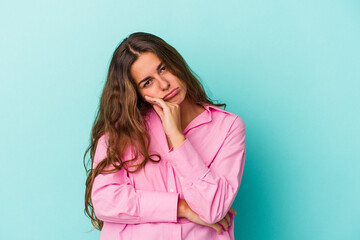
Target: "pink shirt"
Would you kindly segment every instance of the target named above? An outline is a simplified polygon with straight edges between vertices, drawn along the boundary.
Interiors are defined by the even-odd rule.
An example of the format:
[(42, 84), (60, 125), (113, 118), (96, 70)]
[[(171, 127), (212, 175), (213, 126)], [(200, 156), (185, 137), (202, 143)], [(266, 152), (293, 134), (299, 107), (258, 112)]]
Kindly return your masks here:
[[(92, 200), (96, 216), (105, 222), (99, 240), (118, 240), (123, 239), (130, 240), (134, 239), (145, 240), (177, 240), (184, 239), (189, 240), (234, 239), (234, 217), (229, 213), (232, 222), (231, 227), (220, 235), (212, 228), (194, 223), (184, 218), (177, 218), (177, 203), (179, 198), (185, 199), (192, 210), (199, 214), (200, 218), (207, 223), (216, 223), (225, 217), (235, 198), (239, 188), (242, 176), (246, 154), (245, 141), (245, 124), (239, 116), (211, 105), (204, 105), (206, 110), (192, 120), (183, 133), (186, 139), (179, 147), (174, 150), (169, 148), (164, 130), (160, 119), (154, 110), (150, 109), (145, 118), (151, 139), (149, 153), (158, 153), (163, 159), (158, 163), (147, 162), (146, 166), (138, 172), (131, 173), (121, 170), (113, 174), (100, 174), (95, 178), (92, 191)], [(95, 154), (93, 167), (106, 157), (107, 141), (107, 135), (103, 135), (98, 142)], [(122, 155), (127, 159), (134, 156), (130, 149)]]

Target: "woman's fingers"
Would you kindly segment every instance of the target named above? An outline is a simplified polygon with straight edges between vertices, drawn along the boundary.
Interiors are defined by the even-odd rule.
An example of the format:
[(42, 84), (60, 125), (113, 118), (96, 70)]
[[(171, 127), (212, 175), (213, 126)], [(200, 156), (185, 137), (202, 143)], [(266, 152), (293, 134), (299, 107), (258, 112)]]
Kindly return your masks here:
[(225, 217), (223, 219), (218, 222), (224, 229), (226, 231), (227, 231), (229, 226), (227, 221)]
[(147, 96), (145, 96), (145, 100), (146, 100), (151, 103), (154, 104), (156, 104), (164, 109), (168, 107), (167, 106), (165, 102), (164, 100), (163, 102), (163, 100), (159, 98), (155, 98)]
[(165, 102), (163, 99), (159, 98), (155, 98), (147, 96), (143, 96), (153, 107), (156, 112), (160, 118), (166, 135), (171, 136), (178, 136), (179, 133), (182, 134), (181, 122), (180, 109), (179, 105), (174, 103), (169, 102)]
[(161, 107), (155, 104), (154, 103), (153, 107), (156, 112), (157, 113), (161, 120), (162, 122), (164, 118), (164, 113)]
[(165, 113), (168, 109), (168, 107), (167, 105), (162, 99), (150, 97), (149, 96), (145, 96), (145, 100), (149, 102), (153, 107), (154, 109), (157, 113), (162, 121), (164, 120)]
[(229, 214), (227, 213), (225, 217), (225, 218), (227, 222), (229, 227), (231, 224), (231, 220)]
[(186, 210), (182, 210), (180, 211), (185, 213), (182, 213), (186, 218), (192, 222), (202, 225), (210, 227), (217, 231), (218, 234), (221, 234), (223, 231), (221, 226), (217, 223), (213, 224), (209, 224), (200, 219), (199, 215), (192, 210), (185, 201), (181, 201), (180, 203), (184, 208)]
[(216, 224), (218, 224), (223, 227), (224, 230), (227, 231), (228, 231), (228, 229), (231, 224), (231, 220), (228, 212), (225, 217)]
[(221, 226), (220, 225), (216, 223), (216, 224), (209, 225), (212, 227), (212, 228), (216, 230), (218, 234), (222, 234), (222, 230), (223, 231)]
[(235, 210), (231, 207), (229, 211), (231, 214), (236, 215), (237, 214)]

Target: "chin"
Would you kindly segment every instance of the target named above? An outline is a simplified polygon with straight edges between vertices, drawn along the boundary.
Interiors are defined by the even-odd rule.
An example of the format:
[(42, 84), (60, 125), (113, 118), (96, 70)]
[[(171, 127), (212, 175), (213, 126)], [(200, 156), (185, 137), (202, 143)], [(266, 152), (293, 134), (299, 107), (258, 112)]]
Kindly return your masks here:
[(180, 98), (180, 99), (176, 101), (176, 104), (180, 105), (180, 104), (184, 103), (185, 99), (186, 98)]

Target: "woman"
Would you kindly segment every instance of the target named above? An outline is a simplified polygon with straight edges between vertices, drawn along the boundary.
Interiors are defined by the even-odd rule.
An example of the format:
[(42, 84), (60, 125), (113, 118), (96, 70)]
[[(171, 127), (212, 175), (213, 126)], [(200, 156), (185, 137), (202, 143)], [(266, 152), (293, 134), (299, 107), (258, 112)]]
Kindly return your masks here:
[(114, 52), (109, 68), (107, 79), (101, 96), (99, 110), (92, 129), (91, 143), (84, 156), (84, 164), (86, 154), (90, 149), (91, 166), (86, 183), (85, 212), (91, 218), (93, 226), (101, 231), (101, 239), (167, 239), (234, 239), (234, 211), (231, 207), (239, 188), (242, 176), (246, 152), (245, 145), (245, 124), (239, 116), (221, 109), (226, 104), (214, 104), (207, 96), (202, 86), (179, 53), (162, 39), (149, 33), (137, 32), (124, 39)]

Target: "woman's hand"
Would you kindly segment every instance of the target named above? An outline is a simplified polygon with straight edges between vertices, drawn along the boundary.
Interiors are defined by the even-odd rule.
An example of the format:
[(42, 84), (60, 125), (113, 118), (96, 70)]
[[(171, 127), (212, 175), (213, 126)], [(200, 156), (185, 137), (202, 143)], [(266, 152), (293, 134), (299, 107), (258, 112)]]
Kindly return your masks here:
[(162, 122), (163, 128), (170, 141), (175, 149), (177, 147), (181, 145), (185, 138), (182, 132), (180, 110), (180, 108), (178, 104), (167, 102), (159, 98), (153, 98), (145, 95), (145, 100), (152, 104), (154, 109), (160, 118)]
[(225, 229), (226, 232), (231, 224), (231, 220), (229, 214), (230, 212), (232, 215), (236, 215), (236, 211), (231, 207), (229, 211), (223, 219), (216, 223), (219, 224)]
[(181, 199), (179, 199), (178, 208), (178, 217), (184, 217), (193, 222), (202, 225), (210, 227), (214, 229), (219, 233), (217, 234), (222, 234), (223, 230), (223, 228), (226, 232), (231, 224), (231, 220), (229, 214), (230, 213), (234, 215), (236, 215), (235, 209), (231, 208), (224, 218), (218, 222), (214, 224), (209, 224), (200, 219), (199, 215), (192, 210), (188, 205), (185, 200)]
[(156, 111), (162, 122), (165, 133), (169, 136), (174, 135), (180, 133), (182, 133), (181, 126), (180, 108), (178, 104), (175, 104), (170, 102), (166, 102), (160, 98), (155, 98), (147, 96), (145, 96), (145, 100), (146, 100), (150, 103), (151, 103), (155, 111)]

